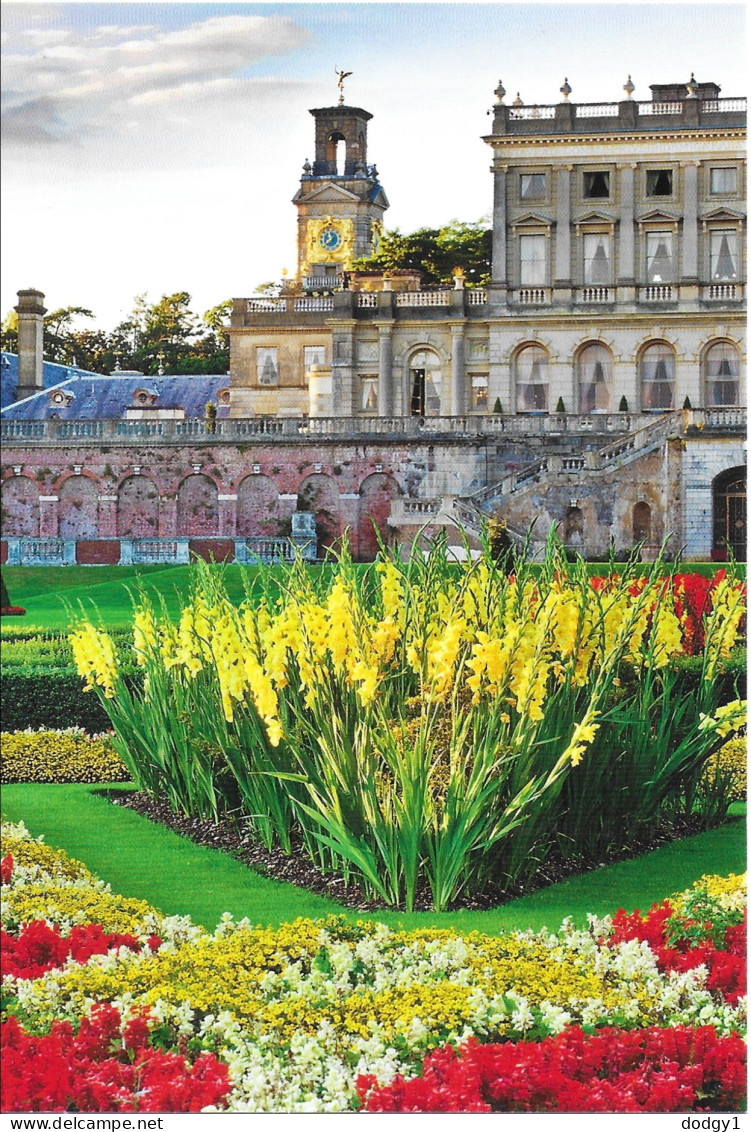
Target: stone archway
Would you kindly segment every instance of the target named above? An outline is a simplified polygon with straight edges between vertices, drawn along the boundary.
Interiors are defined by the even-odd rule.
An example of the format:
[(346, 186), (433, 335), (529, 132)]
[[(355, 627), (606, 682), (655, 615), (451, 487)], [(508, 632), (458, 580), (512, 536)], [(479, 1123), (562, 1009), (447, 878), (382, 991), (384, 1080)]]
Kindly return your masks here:
[(747, 553), (746, 511), (747, 471), (745, 466), (738, 466), (727, 470), (716, 477), (712, 484), (713, 518), (713, 557), (717, 558), (733, 556), (737, 561), (746, 562)]
[(217, 537), (219, 532), (218, 495), (216, 484), (209, 477), (200, 473), (187, 476), (180, 484), (177, 493), (177, 536), (192, 538)]
[(388, 521), (391, 510), (392, 500), (401, 494), (399, 486), (394, 477), (386, 473), (374, 473), (366, 478), (360, 486), (359, 493), (358, 535), (357, 556), (360, 561), (374, 561), (378, 551), (378, 533), (384, 542), (388, 543), (390, 532)]
[(98, 535), (98, 491), (96, 485), (86, 476), (79, 475), (70, 477), (64, 481), (59, 490), (59, 537), (66, 539), (96, 539)]
[(2, 518), (1, 528), (3, 537), (40, 537), (40, 511), (38, 486), (26, 476), (14, 476), (3, 481), (0, 487), (0, 511)]
[(116, 529), (118, 537), (156, 537), (159, 532), (159, 491), (149, 476), (139, 475), (128, 476), (119, 486), (117, 501)]
[(307, 477), (298, 488), (297, 510), (312, 512), (315, 518), (317, 537), (317, 553), (319, 558), (324, 556), (327, 550), (335, 549), (339, 546), (343, 530), (343, 525), (340, 507), (340, 495), (336, 483), (332, 477), (323, 473), (316, 473)]

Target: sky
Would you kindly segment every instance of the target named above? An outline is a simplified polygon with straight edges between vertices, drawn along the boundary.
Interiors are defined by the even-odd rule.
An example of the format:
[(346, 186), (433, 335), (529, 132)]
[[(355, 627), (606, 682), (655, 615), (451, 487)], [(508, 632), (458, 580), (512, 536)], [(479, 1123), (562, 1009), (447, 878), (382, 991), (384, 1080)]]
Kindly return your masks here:
[(33, 287), (45, 292), (48, 309), (71, 305), (91, 308), (96, 319), (85, 324), (110, 329), (130, 311), (134, 297), (145, 292), (151, 302), (177, 290), (190, 292), (198, 314), (227, 298), (251, 295), (258, 284), (295, 270), (296, 208), (291, 204), (305, 159), (312, 156), (314, 123), (308, 109), (335, 104), (336, 68), (353, 72), (345, 85), (346, 103), (370, 111), (368, 160), (375, 163), (391, 205), (384, 223), (401, 231), (488, 216), (492, 204), (491, 152), (481, 139), (490, 131), (494, 89), (501, 78), (511, 101), (518, 91), (525, 103), (556, 103), (564, 77), (572, 87), (571, 102), (618, 101), (630, 73), (637, 99), (649, 99), (652, 82), (718, 81), (725, 97), (746, 95), (745, 4), (637, 3), (384, 3), (190, 4), (178, 3), (21, 3), (3, 0), (2, 316), (15, 304), (17, 289)]

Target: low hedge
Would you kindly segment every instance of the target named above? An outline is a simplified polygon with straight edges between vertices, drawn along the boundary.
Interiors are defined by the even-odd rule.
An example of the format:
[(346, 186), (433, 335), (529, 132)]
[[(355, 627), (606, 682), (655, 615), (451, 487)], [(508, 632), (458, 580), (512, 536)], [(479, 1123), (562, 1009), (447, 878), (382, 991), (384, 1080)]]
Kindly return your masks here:
[(2, 747), (2, 784), (21, 783), (104, 783), (129, 781), (130, 777), (107, 735), (89, 736), (80, 727), (60, 730), (28, 730), (3, 733), (0, 739)]
[[(48, 727), (60, 728), (80, 727), (90, 734), (96, 734), (111, 728), (110, 720), (93, 691), (85, 692), (83, 680), (73, 668), (21, 667), (2, 671), (0, 675), (0, 691), (3, 707), (3, 726), (8, 731), (22, 730), (30, 727), (36, 729)], [(142, 685), (142, 677), (137, 672), (130, 677), (135, 687)]]

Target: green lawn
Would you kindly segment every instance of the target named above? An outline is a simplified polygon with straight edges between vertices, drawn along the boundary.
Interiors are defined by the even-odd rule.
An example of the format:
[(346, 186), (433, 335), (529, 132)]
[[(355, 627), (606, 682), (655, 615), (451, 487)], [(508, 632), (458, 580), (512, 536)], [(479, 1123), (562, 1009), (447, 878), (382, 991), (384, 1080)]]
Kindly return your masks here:
[[(24, 618), (5, 618), (2, 625), (9, 629), (34, 628), (65, 631), (69, 626), (72, 612), (77, 617), (81, 604), (97, 623), (108, 629), (129, 627), (131, 623), (131, 593), (140, 582), (156, 602), (163, 600), (172, 618), (178, 616), (181, 600), (187, 594), (190, 566), (157, 565), (153, 566), (49, 567), (3, 567), (3, 575), (12, 603), (28, 610)], [(246, 578), (254, 593), (260, 590), (262, 567), (218, 566), (223, 572), (230, 600), (239, 603), (245, 595)], [(685, 569), (709, 575), (722, 567), (711, 563), (688, 564)], [(607, 573), (607, 565), (591, 564), (589, 568), (591, 574)], [(283, 569), (271, 568), (271, 579), (282, 577)], [(329, 570), (329, 566), (317, 565), (311, 568), (317, 572)], [(740, 573), (745, 578), (745, 566), (739, 566)]]
[[(346, 915), (349, 919), (375, 918), (395, 927), (448, 927), (465, 932), (476, 930), (493, 934), (503, 929), (557, 927), (567, 915), (584, 925), (587, 913), (614, 913), (618, 907), (643, 909), (692, 884), (704, 873), (742, 872), (745, 868), (745, 806), (735, 805), (736, 818), (716, 830), (663, 847), (640, 858), (608, 866), (555, 885), (496, 909), (484, 912), (355, 914), (328, 900), (291, 885), (263, 878), (222, 852), (198, 846), (126, 809), (112, 805), (91, 785), (11, 785), (3, 790), (3, 816), (14, 821), (23, 820), (33, 835), (44, 834), (48, 844), (62, 848), (85, 863), (119, 893), (148, 900), (166, 914), (190, 914), (195, 921), (211, 929), (226, 910), (259, 924), (276, 926), (299, 916)], [(106, 788), (116, 793), (129, 787)]]

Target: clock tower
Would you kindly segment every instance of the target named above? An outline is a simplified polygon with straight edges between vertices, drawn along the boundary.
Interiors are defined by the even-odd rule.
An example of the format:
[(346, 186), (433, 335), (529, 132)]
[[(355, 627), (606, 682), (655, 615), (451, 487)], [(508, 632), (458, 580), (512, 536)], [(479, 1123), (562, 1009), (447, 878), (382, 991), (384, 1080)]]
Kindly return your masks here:
[(367, 124), (372, 115), (365, 110), (340, 104), (333, 107), (310, 110), (315, 120), (315, 156), (312, 166), (306, 158), (299, 188), (293, 200), (298, 210), (298, 279), (304, 289), (316, 290), (340, 285), (342, 275), (353, 259), (376, 254), (382, 229), (382, 216), (389, 203), (380, 184), (375, 166), (367, 164)]

